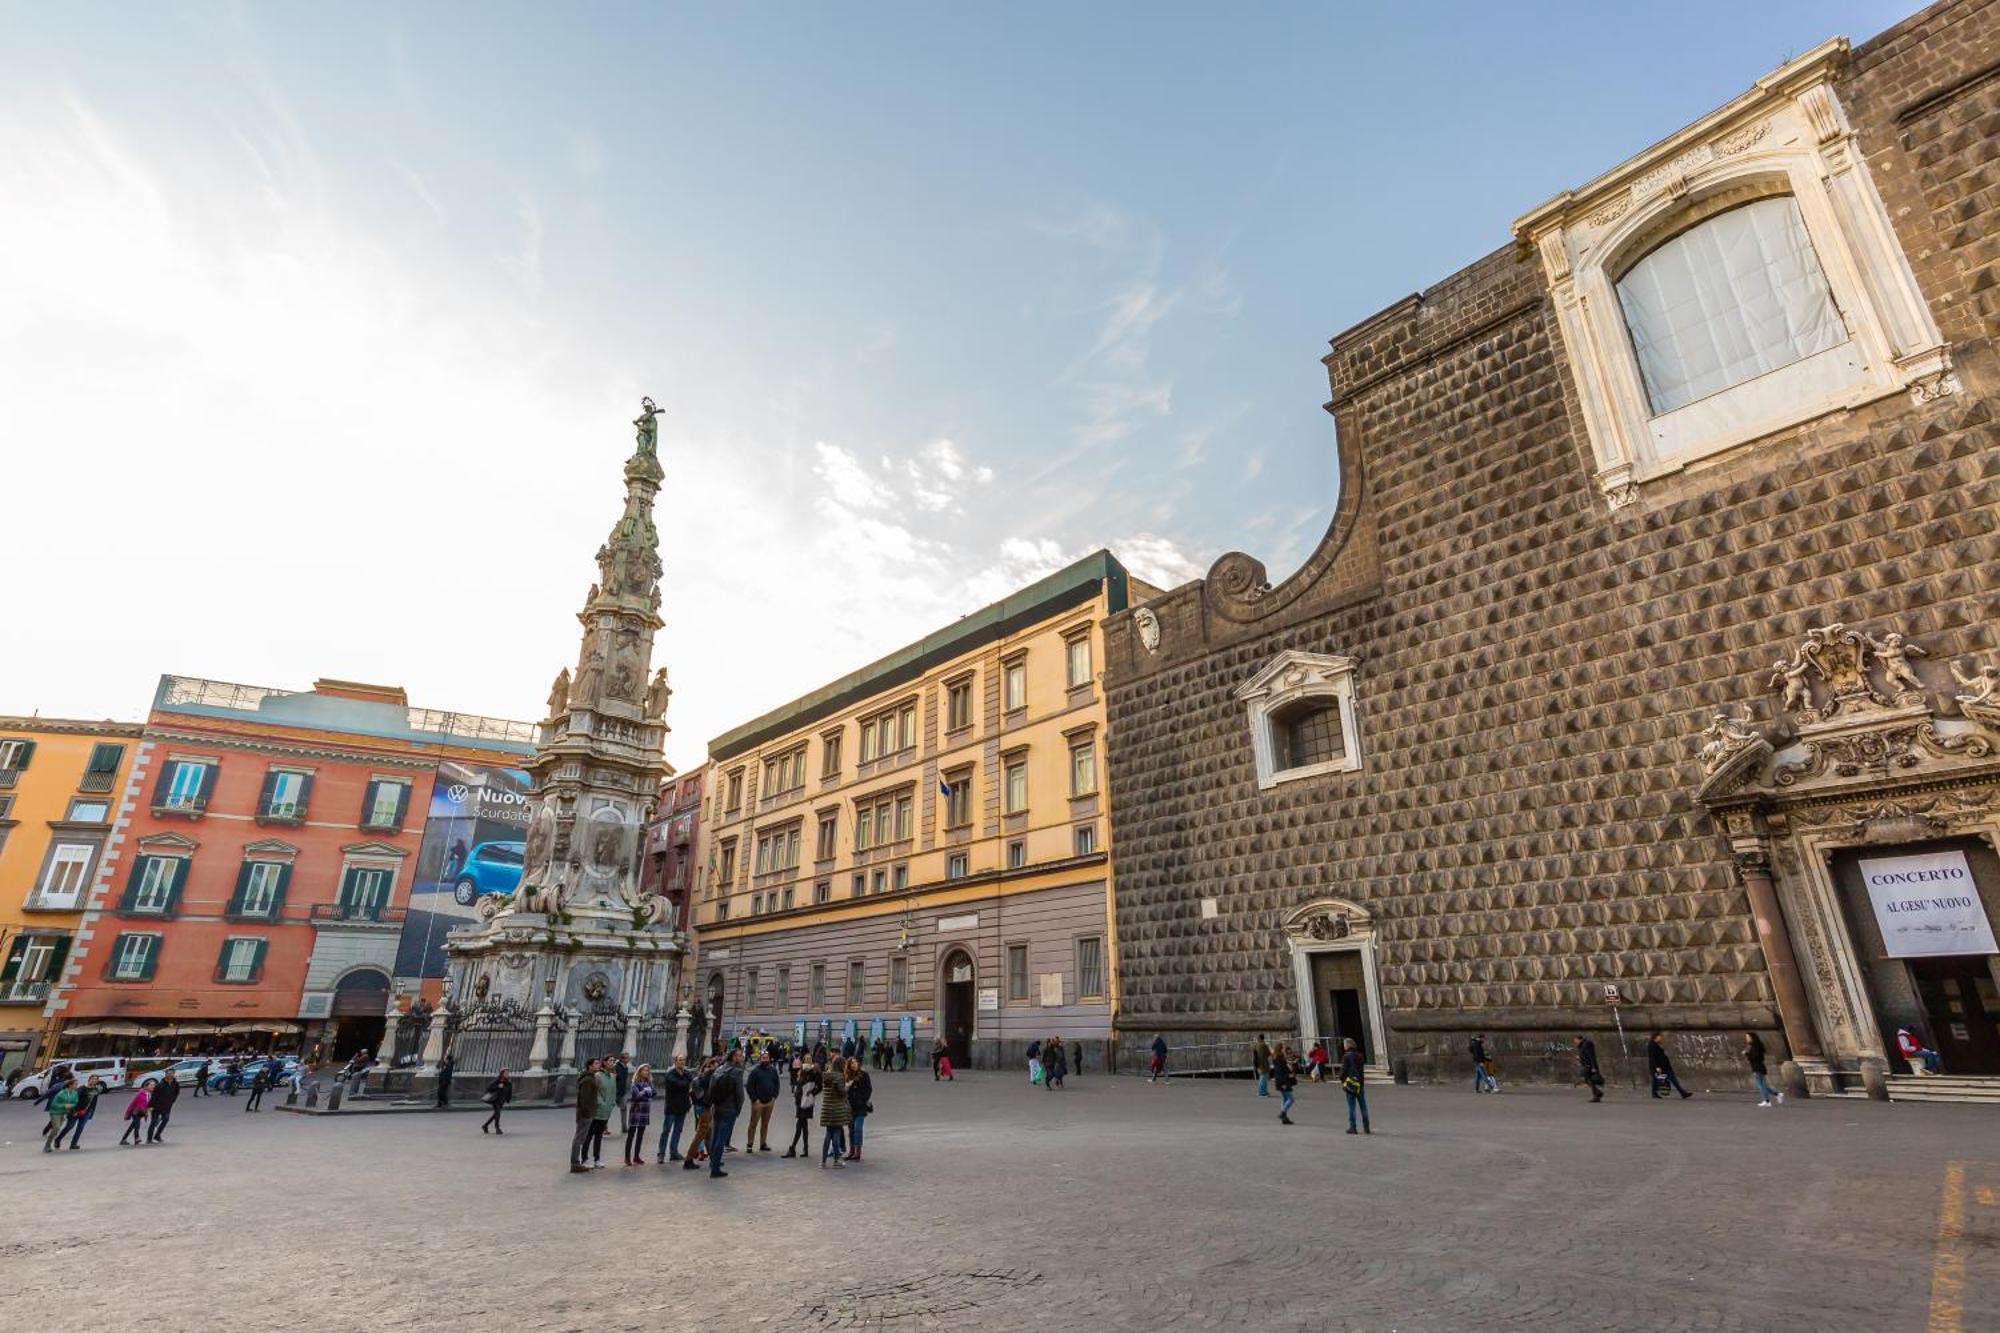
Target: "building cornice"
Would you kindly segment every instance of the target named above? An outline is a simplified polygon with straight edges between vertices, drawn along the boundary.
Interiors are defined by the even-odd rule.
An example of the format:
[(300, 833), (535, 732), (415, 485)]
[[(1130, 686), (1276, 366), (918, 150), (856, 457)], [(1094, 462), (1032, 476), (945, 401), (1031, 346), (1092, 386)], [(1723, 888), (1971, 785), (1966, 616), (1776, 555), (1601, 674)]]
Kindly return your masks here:
[(95, 721), (75, 719), (6, 715), (0, 715), (0, 732), (58, 735), (96, 736), (126, 738), (139, 738), (145, 729), (143, 723), (127, 723), (108, 720)]

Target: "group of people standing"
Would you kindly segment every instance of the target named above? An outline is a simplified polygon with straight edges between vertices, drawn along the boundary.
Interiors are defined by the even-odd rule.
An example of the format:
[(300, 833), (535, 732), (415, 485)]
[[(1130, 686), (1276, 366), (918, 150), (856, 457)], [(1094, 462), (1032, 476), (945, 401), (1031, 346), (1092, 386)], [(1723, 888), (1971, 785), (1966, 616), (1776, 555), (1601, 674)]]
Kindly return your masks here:
[[(1302, 1060), (1286, 1042), (1272, 1047), (1261, 1033), (1251, 1051), (1258, 1097), (1269, 1097), (1274, 1088), (1280, 1098), (1279, 1123), (1292, 1126), (1291, 1112), (1296, 1104), (1296, 1088), (1303, 1077), (1322, 1082), (1327, 1065), (1325, 1043), (1319, 1040)], [(1344, 1038), (1337, 1073), (1346, 1099), (1349, 1124), (1346, 1133), (1372, 1134), (1365, 1089), (1366, 1065), (1354, 1038)]]
[[(49, 1095), (46, 1102), (47, 1121), (43, 1133), (43, 1152), (53, 1152), (67, 1145), (70, 1150), (80, 1150), (83, 1131), (94, 1118), (102, 1098), (109, 1090), (98, 1075), (94, 1075), (80, 1085), (73, 1076), (65, 1076)], [(167, 1071), (162, 1077), (145, 1079), (130, 1098), (122, 1116), (127, 1125), (119, 1146), (141, 1146), (161, 1143), (181, 1088), (172, 1071)]]
[[(738, 1045), (725, 1054), (707, 1057), (693, 1070), (680, 1054), (657, 1077), (649, 1063), (634, 1067), (627, 1056), (589, 1060), (577, 1080), (576, 1129), (570, 1146), (570, 1171), (579, 1174), (602, 1168), (602, 1144), (613, 1114), (621, 1117), (625, 1167), (643, 1166), (655, 1101), (662, 1111), (654, 1164), (681, 1163), (684, 1170), (696, 1170), (706, 1161), (711, 1178), (727, 1177), (724, 1160), (727, 1153), (770, 1153), (769, 1132), (774, 1110), (788, 1077), (796, 1127), (784, 1158), (809, 1157), (814, 1119), (823, 1130), (820, 1158), (823, 1169), (861, 1161), (865, 1123), (872, 1110), (873, 1078), (855, 1054), (834, 1054), (822, 1046), (779, 1063), (780, 1050), (766, 1045), (751, 1064)], [(495, 1108), (486, 1125), (498, 1132), (501, 1108), (512, 1098), (510, 1075), (504, 1070), (487, 1089), (486, 1100)], [(744, 1144), (739, 1148), (730, 1140), (747, 1104), (749, 1112)], [(687, 1151), (682, 1153), (682, 1135), (690, 1130)]]
[[(1031, 1041), (1026, 1052), (1031, 1081), (1051, 1091), (1064, 1088), (1066, 1079), (1071, 1070), (1070, 1049), (1058, 1035), (1047, 1039)], [(1080, 1071), (1080, 1058), (1077, 1062)]]

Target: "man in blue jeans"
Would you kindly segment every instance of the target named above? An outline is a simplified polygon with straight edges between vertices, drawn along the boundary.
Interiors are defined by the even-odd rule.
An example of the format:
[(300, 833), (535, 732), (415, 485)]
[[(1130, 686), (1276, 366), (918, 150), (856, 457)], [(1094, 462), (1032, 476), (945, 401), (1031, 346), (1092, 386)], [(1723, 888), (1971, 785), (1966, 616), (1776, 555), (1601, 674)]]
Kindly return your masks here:
[(709, 1082), (709, 1100), (714, 1119), (709, 1148), (711, 1178), (725, 1177), (728, 1173), (723, 1169), (723, 1158), (743, 1103), (743, 1051), (740, 1047), (731, 1050), (727, 1064), (718, 1069)]
[(1253, 1047), (1252, 1057), (1258, 1097), (1268, 1097), (1272, 1066), (1272, 1052), (1264, 1036), (1260, 1032)]
[(660, 1077), (662, 1109), (662, 1121), (656, 1162), (681, 1161), (679, 1143), (691, 1105), (692, 1074), (687, 1068), (685, 1054), (675, 1054), (671, 1068)]

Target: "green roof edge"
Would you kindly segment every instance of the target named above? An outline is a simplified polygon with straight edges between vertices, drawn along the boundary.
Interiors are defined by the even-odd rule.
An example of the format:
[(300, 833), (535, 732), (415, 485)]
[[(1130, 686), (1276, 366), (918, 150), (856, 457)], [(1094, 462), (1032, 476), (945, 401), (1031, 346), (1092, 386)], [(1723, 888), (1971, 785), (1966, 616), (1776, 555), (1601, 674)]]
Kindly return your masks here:
[(937, 665), (1092, 598), (1099, 584), (1105, 585), (1108, 613), (1126, 609), (1129, 574), (1110, 551), (1101, 549), (988, 606), (963, 617), (949, 626), (711, 740), (707, 751), (711, 761), (728, 760), (771, 739), (838, 713), (860, 700), (918, 678)]

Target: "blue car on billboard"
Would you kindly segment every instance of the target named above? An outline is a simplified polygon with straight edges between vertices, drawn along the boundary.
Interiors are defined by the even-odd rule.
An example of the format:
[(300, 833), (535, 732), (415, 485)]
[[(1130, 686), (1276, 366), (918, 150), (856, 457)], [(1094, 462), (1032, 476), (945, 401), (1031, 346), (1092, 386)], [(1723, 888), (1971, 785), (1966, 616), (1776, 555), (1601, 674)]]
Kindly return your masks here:
[(482, 895), (513, 892), (517, 887), (524, 868), (525, 841), (495, 841), (476, 844), (470, 851), (453, 884), (454, 899), (461, 905), (471, 905)]

